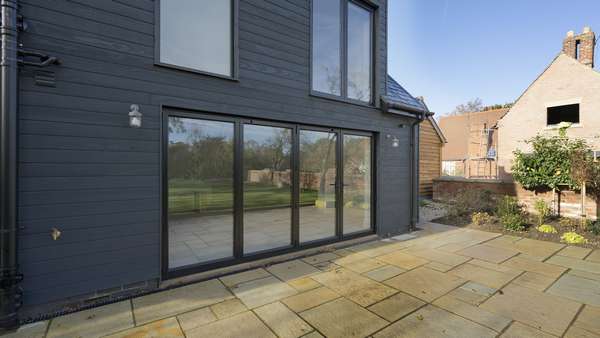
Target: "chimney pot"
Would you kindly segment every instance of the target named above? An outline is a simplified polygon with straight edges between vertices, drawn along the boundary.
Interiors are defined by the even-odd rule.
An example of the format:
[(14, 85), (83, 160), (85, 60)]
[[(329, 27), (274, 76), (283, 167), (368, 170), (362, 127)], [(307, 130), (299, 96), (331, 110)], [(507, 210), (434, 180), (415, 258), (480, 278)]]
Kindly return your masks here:
[(569, 31), (566, 37), (563, 41), (563, 53), (575, 59), (585, 65), (594, 68), (594, 55), (596, 42), (594, 33), (590, 27), (586, 26), (583, 30), (583, 33), (576, 35), (574, 31)]
[(587, 26), (586, 25), (583, 29), (583, 33), (585, 34), (586, 33), (590, 33), (591, 31), (591, 27)]
[(573, 30), (569, 31), (568, 31), (566, 36), (569, 37), (574, 37), (575, 34)]

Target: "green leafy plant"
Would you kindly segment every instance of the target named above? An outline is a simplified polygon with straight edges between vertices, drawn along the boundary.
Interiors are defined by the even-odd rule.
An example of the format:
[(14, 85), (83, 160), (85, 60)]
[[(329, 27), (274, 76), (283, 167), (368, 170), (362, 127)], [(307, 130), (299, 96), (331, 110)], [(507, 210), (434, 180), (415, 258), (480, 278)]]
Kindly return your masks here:
[(582, 236), (574, 232), (567, 232), (562, 235), (561, 238), (562, 241), (569, 244), (583, 244), (587, 243), (587, 239), (586, 239)]
[(502, 217), (500, 218), (501, 222), (506, 230), (515, 231), (519, 232), (520, 231), (524, 231), (526, 227), (527, 223), (525, 217), (521, 214), (509, 214)]
[(568, 229), (575, 229), (578, 227), (579, 223), (577, 220), (565, 217), (561, 217), (559, 221), (559, 225), (563, 228)]
[(512, 231), (523, 231), (526, 227), (527, 222), (523, 212), (523, 209), (516, 198), (511, 196), (504, 196), (498, 203), (496, 212), (499, 218), (505, 229)]
[(557, 229), (550, 225), (544, 224), (537, 227), (536, 230), (542, 233), (553, 234), (554, 234), (558, 233)]
[(491, 215), (486, 212), (474, 212), (472, 216), (472, 223), (479, 226), (492, 223), (493, 219)]
[(494, 209), (494, 200), (491, 191), (487, 190), (461, 190), (456, 193), (447, 213), (451, 216), (458, 217), (468, 215), (475, 212), (486, 212), (491, 213)]
[(551, 213), (551, 209), (549, 205), (544, 200), (540, 199), (537, 199), (534, 204), (534, 208), (537, 214), (537, 225), (541, 225), (547, 220)]
[(600, 236), (600, 221), (596, 221), (594, 222), (589, 222), (586, 229), (589, 232), (597, 236)]

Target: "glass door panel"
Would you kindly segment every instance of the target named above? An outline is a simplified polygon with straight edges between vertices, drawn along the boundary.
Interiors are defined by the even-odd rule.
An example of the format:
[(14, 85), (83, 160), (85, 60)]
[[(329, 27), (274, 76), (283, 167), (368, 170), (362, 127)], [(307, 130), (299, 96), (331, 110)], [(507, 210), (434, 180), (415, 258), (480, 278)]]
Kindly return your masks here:
[(343, 224), (344, 234), (348, 234), (367, 230), (371, 229), (372, 223), (371, 213), (372, 153), (371, 138), (366, 136), (350, 135), (344, 135), (343, 154), (344, 163), (343, 172)]
[(234, 123), (194, 119), (171, 116), (169, 120), (168, 149), (168, 243), (169, 268), (174, 268), (233, 257), (234, 201)]
[(247, 124), (243, 128), (244, 151), (244, 191), (244, 253), (253, 253), (287, 246), (291, 245), (292, 207), (292, 179), (293, 175), (291, 170), (292, 150), (292, 130), (288, 128), (273, 127)]
[(299, 175), (300, 181), (299, 234), (301, 243), (330, 238), (336, 236), (336, 196), (337, 164), (336, 158), (337, 134), (332, 132), (300, 130), (299, 140), (300, 156), (300, 170)]

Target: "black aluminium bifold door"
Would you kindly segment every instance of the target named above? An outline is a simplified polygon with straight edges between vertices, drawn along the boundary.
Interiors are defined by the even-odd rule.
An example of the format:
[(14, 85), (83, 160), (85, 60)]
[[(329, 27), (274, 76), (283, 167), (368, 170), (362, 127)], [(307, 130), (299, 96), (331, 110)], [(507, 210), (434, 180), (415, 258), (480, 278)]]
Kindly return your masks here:
[(280, 123), (225, 116), (171, 111), (164, 114), (163, 129), (163, 194), (162, 267), (164, 277), (170, 278), (230, 265), (250, 260), (373, 233), (374, 229), (374, 152), (373, 135), (369, 133), (285, 123)]

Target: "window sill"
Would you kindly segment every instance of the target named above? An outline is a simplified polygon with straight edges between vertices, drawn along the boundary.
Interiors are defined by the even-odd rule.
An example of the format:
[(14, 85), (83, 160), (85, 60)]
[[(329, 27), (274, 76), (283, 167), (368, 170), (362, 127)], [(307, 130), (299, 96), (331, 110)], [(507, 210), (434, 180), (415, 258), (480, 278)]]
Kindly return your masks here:
[(239, 78), (236, 76), (230, 76), (214, 73), (198, 70), (192, 68), (184, 67), (166, 63), (159, 62), (155, 62), (154, 65), (159, 67), (176, 70), (184, 72), (197, 74), (215, 78), (226, 80), (234, 82), (239, 82)]
[(376, 109), (377, 107), (372, 103), (368, 103), (356, 100), (341, 97), (333, 95), (318, 92), (314, 91), (310, 91), (310, 96), (318, 98), (350, 104), (363, 107)]
[[(560, 129), (559, 125), (548, 125), (543, 129), (548, 130), (556, 130)], [(574, 123), (576, 124), (572, 124), (569, 128), (583, 128), (583, 125), (579, 123)]]

